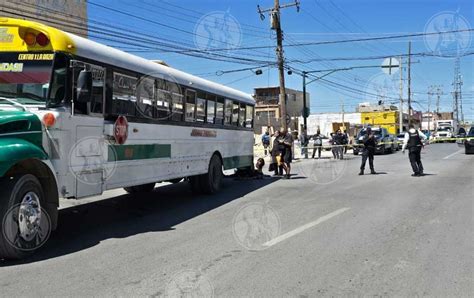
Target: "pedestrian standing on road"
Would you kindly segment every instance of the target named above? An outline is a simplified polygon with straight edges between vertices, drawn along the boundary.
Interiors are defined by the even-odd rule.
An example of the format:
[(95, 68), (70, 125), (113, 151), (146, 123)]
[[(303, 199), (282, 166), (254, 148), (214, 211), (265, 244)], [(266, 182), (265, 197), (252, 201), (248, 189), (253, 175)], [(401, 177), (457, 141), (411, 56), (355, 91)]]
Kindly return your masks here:
[(405, 133), (404, 140), (402, 148), (402, 152), (405, 153), (405, 149), (408, 148), (409, 152), (409, 159), (413, 172), (412, 176), (415, 177), (423, 176), (423, 170), (424, 172), (423, 166), (421, 160), (421, 152), (423, 145), (423, 140), (426, 140), (428, 138), (420, 131), (415, 129), (413, 125), (410, 125), (408, 132)]
[(302, 157), (307, 157), (308, 151), (308, 147), (309, 139), (306, 130), (303, 130), (299, 137), (299, 140), (301, 148), (301, 153)]
[(376, 143), (374, 135), (372, 132), (370, 127), (368, 127), (362, 141), (363, 146), (362, 153), (362, 161), (359, 175), (364, 175), (364, 172), (367, 159), (369, 160), (369, 165), (371, 172), (371, 174), (376, 174), (373, 163), (375, 151)]
[(340, 129), (338, 129), (336, 133), (336, 138), (337, 150), (339, 159), (343, 160), (344, 148), (345, 146), (344, 135)]
[(343, 137), (344, 150), (344, 154), (346, 154), (348, 149), (349, 139), (350, 139), (349, 135), (346, 130), (344, 130)]
[(274, 171), (274, 176), (279, 176), (283, 175), (283, 167), (281, 161), (281, 156), (282, 152), (281, 148), (284, 147), (279, 143), (280, 137), (280, 132), (277, 130), (273, 135), (271, 139), (271, 148), (272, 146), (271, 153), (272, 161), (269, 168), (270, 171)]
[(264, 149), (264, 153), (266, 157), (268, 154), (268, 148), (270, 145), (270, 137), (271, 139), (268, 129), (262, 136), (261, 138)]
[(316, 151), (318, 151), (318, 159), (322, 158), (321, 157), (322, 143), (323, 136), (321, 134), (320, 130), (318, 128), (317, 133), (313, 138), (314, 139), (313, 148), (314, 148), (313, 151), (312, 157), (314, 160)]
[(330, 144), (332, 145), (331, 149), (333, 156), (334, 159), (338, 159), (339, 156), (338, 155), (336, 137), (336, 133), (331, 133), (330, 135), (331, 139), (330, 140)]
[(285, 171), (285, 174), (284, 179), (290, 179), (291, 175), (291, 164), (293, 156), (292, 155), (292, 148), (294, 140), (293, 139), (292, 134), (287, 131), (283, 129), (280, 132), (281, 135), (279, 143), (283, 146), (282, 158), (283, 156), (283, 167)]

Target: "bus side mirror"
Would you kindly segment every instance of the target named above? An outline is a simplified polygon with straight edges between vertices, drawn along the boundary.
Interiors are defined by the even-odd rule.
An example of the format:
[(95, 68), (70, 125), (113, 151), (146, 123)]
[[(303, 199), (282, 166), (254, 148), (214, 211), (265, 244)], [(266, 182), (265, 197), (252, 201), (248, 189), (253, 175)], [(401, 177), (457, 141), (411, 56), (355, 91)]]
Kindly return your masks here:
[(93, 82), (92, 77), (92, 72), (84, 70), (82, 70), (79, 74), (77, 81), (76, 93), (77, 97), (76, 97), (77, 102), (84, 103), (90, 102), (91, 101), (92, 93), (92, 86)]

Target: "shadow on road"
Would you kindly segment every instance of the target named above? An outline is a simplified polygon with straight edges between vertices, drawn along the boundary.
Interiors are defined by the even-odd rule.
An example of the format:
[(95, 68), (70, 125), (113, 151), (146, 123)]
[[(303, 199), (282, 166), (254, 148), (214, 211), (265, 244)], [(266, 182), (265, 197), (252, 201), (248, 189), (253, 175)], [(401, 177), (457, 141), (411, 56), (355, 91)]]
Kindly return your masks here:
[(186, 181), (180, 183), (158, 187), (151, 193), (123, 195), (109, 199), (60, 210), (58, 230), (54, 232), (45, 246), (32, 257), (19, 261), (0, 261), (0, 267), (3, 267), (36, 262), (74, 253), (94, 246), (105, 240), (113, 238), (124, 238), (142, 233), (174, 230), (174, 226), (228, 203), (278, 180), (274, 178), (268, 178), (257, 180), (236, 181), (232, 178), (224, 179), (223, 188), (220, 193), (212, 196), (200, 195), (193, 195)]

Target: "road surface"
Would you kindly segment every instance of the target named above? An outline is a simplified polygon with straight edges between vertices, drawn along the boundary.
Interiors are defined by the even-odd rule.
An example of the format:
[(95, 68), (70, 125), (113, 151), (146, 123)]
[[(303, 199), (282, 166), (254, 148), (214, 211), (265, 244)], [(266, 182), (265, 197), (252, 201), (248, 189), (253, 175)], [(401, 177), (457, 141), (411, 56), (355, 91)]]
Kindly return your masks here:
[(419, 178), (412, 177), (407, 155), (400, 152), (375, 157), (375, 166), (380, 175), (357, 176), (361, 156), (348, 155), (344, 161), (306, 160), (293, 163), (295, 174), (291, 180), (279, 180), (271, 177), (260, 180), (225, 179), (224, 190), (217, 196), (193, 196), (185, 183), (157, 187), (153, 193), (142, 195), (126, 195), (122, 190), (105, 194), (109, 199), (61, 209), (59, 228), (36, 256), (21, 262), (0, 262), (0, 278), (1, 296), (185, 296), (193, 293), (197, 296), (245, 296), (264, 297), (287, 296), (300, 297), (354, 295), (447, 296), (467, 296), (473, 294), (473, 239), (474, 155), (466, 155), (454, 144), (434, 144), (424, 150), (422, 157), (427, 175)]

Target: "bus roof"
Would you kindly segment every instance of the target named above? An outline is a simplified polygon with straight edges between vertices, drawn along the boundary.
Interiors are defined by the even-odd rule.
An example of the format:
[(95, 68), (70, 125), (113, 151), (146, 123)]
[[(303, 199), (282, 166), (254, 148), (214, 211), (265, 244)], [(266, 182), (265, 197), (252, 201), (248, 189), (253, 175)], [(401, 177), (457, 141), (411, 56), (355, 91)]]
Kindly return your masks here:
[[(203, 90), (220, 96), (240, 101), (245, 103), (254, 105), (255, 101), (251, 95), (217, 83), (209, 81), (173, 68), (125, 52), (55, 28), (36, 22), (11, 18), (0, 18), (0, 39), (11, 35), (12, 39), (9, 44), (1, 43), (0, 52), (7, 51), (27, 52), (52, 51), (67, 52), (75, 55), (140, 73), (151, 76), (161, 74), (172, 77), (178, 83), (193, 89)], [(31, 31), (35, 33), (41, 32), (46, 35), (50, 40), (50, 44), (44, 48), (37, 45), (31, 46), (27, 46), (22, 40), (25, 33)]]

